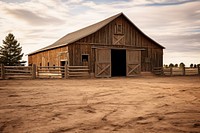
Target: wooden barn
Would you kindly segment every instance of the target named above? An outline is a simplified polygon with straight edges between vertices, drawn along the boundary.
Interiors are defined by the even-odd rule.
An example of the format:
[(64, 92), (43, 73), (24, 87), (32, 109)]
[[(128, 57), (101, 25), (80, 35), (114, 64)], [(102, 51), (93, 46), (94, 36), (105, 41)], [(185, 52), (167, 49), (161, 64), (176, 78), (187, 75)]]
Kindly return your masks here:
[(152, 72), (154, 67), (162, 67), (163, 63), (163, 51), (164, 47), (146, 35), (132, 22), (122, 13), (120, 13), (104, 20), (79, 30), (68, 34), (61, 38), (53, 44), (36, 51), (28, 55), (28, 59), (29, 65), (35, 64), (38, 66), (62, 66), (66, 64), (73, 66), (88, 66), (90, 74), (96, 77), (102, 77), (125, 76), (134, 76), (140, 74), (140, 72)]

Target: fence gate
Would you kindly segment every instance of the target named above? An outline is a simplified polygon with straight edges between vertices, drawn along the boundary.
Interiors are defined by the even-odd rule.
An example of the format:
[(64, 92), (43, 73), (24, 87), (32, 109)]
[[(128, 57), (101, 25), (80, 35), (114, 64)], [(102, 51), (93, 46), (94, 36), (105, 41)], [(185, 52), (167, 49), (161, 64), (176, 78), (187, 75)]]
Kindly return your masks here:
[(126, 53), (127, 66), (126, 64), (127, 68), (126, 69), (127, 71), (127, 76), (134, 76), (139, 74), (141, 70), (141, 51), (131, 50), (127, 50)]
[(111, 49), (102, 48), (98, 48), (97, 50), (96, 48), (96, 56), (95, 71), (95, 77), (111, 77)]

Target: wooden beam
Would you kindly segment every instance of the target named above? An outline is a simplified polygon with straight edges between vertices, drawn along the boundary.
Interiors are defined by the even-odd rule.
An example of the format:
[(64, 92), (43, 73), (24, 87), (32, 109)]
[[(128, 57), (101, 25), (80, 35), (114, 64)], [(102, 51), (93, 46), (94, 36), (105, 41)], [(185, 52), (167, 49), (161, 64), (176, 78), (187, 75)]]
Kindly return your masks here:
[[(125, 37), (123, 36), (119, 37), (121, 38), (117, 38), (117, 39), (113, 44), (115, 45)], [(114, 37), (115, 39), (115, 36)]]
[(142, 48), (138, 47), (138, 48), (130, 46), (118, 45), (102, 45), (100, 46), (92, 46), (92, 49), (106, 49), (104, 48), (109, 49), (120, 49), (129, 50), (142, 51), (146, 49)]
[(68, 66), (69, 65), (65, 64), (65, 74), (64, 72), (65, 76), (65, 79), (69, 78), (68, 77)]
[(138, 64), (133, 68), (132, 68), (129, 66), (127, 66), (133, 70), (130, 70), (128, 73), (128, 75), (132, 73), (134, 71), (136, 73), (134, 70), (140, 66), (140, 64)]
[(1, 78), (4, 79), (5, 79), (5, 71), (4, 66), (5, 65), (1, 64)]
[(36, 79), (36, 64), (33, 64), (32, 67), (32, 79)]
[(97, 75), (99, 75), (103, 73), (104, 71), (110, 67), (110, 64), (109, 64), (101, 70)]

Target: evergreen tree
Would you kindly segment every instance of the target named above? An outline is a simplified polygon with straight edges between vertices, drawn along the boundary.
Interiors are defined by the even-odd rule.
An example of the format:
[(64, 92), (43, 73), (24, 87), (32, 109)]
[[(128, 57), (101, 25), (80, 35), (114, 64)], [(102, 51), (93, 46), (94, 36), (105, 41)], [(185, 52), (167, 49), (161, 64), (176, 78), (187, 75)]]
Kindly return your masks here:
[(174, 65), (175, 64), (171, 63), (170, 62), (169, 67), (174, 67)]
[(3, 44), (4, 45), (0, 46), (0, 65), (1, 63), (7, 66), (10, 66), (23, 65), (21, 64), (26, 62), (24, 61), (19, 61), (22, 59), (23, 55), (22, 51), (22, 47), (20, 47), (20, 42), (19, 44), (17, 40), (16, 40), (14, 35), (10, 33), (9, 32), (8, 36), (5, 37), (5, 40), (3, 40)]
[(181, 68), (185, 67), (185, 65), (182, 61), (179, 65), (180, 69)]

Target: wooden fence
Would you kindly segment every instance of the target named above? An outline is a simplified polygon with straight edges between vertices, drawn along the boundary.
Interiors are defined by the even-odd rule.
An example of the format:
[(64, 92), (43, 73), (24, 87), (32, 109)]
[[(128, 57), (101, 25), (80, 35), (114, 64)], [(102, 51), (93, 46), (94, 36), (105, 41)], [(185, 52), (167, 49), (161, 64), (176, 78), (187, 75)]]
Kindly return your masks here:
[(52, 66), (54, 67), (50, 66), (52, 67), (48, 66), (41, 66), (37, 67), (37, 69), (36, 74), (37, 78), (64, 78), (65, 76), (65, 67), (63, 66)]
[(183, 67), (182, 68), (176, 67), (171, 67), (167, 68), (157, 67), (153, 69), (153, 73), (156, 75), (160, 75), (171, 76), (187, 76), (196, 75), (200, 75), (200, 66), (196, 67), (198, 68)]
[(88, 66), (67, 66), (69, 67), (65, 69), (67, 70), (66, 76), (69, 77), (89, 77), (90, 75), (89, 74), (89, 70)]
[[(89, 70), (88, 66), (50, 66), (42, 66), (36, 67), (36, 65), (28, 66), (5, 66), (1, 64), (0, 65), (0, 79), (20, 78), (27, 78), (31, 79), (42, 78), (61, 78), (80, 77), (90, 77)], [(168, 68), (157, 67), (153, 69), (153, 73), (157, 75), (173, 76), (177, 76), (194, 75), (199, 75), (200, 77), (200, 66), (196, 67), (198, 68), (191, 68), (187, 67), (179, 68), (174, 67)]]
[(35, 75), (35, 67), (36, 67), (35, 65), (31, 66), (5, 66), (1, 64), (0, 67), (1, 71), (0, 72), (1, 77), (0, 75), (1, 80), (2, 79), (18, 78), (36, 78)]
[(88, 66), (51, 66), (40, 66), (36, 67), (36, 65), (28, 66), (5, 66), (1, 64), (0, 65), (0, 79), (20, 78), (28, 78), (32, 79), (41, 78), (62, 78), (79, 77), (89, 77), (89, 70)]

